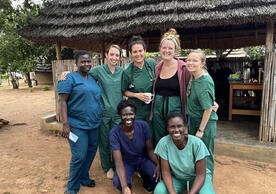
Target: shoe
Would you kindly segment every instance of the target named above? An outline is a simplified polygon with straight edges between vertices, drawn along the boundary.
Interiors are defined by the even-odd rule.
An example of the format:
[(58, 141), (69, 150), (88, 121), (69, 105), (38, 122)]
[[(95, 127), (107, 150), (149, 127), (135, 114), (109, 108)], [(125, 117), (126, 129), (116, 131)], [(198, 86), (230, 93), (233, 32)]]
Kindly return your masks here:
[(107, 173), (107, 178), (109, 179), (113, 179), (114, 173), (113, 169), (111, 168), (110, 168)]
[(153, 190), (151, 190), (148, 188), (144, 187), (144, 191), (147, 193), (153, 193)]
[(72, 193), (68, 190), (63, 193), (65, 194), (70, 194)]
[(89, 180), (91, 181), (88, 183), (89, 184), (85, 186), (89, 187), (95, 187), (95, 181), (93, 180)]

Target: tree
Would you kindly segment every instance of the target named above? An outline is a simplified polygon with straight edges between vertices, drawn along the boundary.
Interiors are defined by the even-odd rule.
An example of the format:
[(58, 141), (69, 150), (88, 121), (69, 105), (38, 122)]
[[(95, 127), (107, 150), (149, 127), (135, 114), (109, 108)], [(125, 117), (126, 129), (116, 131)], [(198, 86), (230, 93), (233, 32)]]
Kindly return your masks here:
[(1, 0), (0, 7), (0, 16), (1, 14), (0, 25), (1, 29), (0, 34), (0, 69), (4, 70), (9, 73), (12, 80), (13, 88), (16, 89), (19, 87), (16, 79), (11, 72), (16, 72), (20, 71), (25, 74), (28, 82), (29, 87), (32, 87), (30, 78), (28, 73), (35, 69), (36, 65), (34, 61), (43, 57), (47, 58), (51, 50), (51, 46), (38, 44), (25, 39), (18, 35), (17, 31), (27, 24), (27, 19), (34, 16), (38, 15), (40, 8), (39, 6), (34, 4), (28, 0), (25, 0), (22, 7), (18, 7), (16, 10), (11, 7), (11, 0)]

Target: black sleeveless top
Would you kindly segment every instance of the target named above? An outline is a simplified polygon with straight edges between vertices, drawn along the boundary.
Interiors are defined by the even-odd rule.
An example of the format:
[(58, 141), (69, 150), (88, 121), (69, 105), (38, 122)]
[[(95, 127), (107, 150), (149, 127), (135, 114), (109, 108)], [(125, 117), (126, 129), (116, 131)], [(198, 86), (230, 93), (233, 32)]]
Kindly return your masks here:
[(160, 78), (160, 74), (158, 77), (156, 82), (155, 89), (157, 95), (166, 96), (180, 96), (180, 87), (177, 73), (176, 71), (175, 75), (170, 78), (166, 79), (164, 79)]

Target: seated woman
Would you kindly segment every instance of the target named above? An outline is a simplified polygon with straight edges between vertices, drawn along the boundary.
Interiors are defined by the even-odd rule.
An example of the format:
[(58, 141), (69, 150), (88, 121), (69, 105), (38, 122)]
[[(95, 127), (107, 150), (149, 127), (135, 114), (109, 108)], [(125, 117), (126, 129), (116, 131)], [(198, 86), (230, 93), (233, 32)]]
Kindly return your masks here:
[(129, 100), (123, 100), (119, 103), (117, 107), (117, 111), (121, 119), (121, 123), (113, 128), (110, 132), (109, 137), (110, 144), (110, 148), (112, 151), (115, 163), (116, 170), (115, 174), (113, 178), (113, 182), (116, 188), (122, 191), (123, 194), (131, 194), (131, 181), (133, 173), (136, 171), (141, 175), (144, 184), (144, 188), (149, 192), (153, 191), (159, 178), (160, 174), (159, 172), (160, 170), (159, 162), (156, 155), (154, 153), (152, 142), (150, 129), (148, 125), (145, 121), (135, 120), (136, 114), (136, 107), (133, 101), (128, 99)]
[(209, 154), (208, 150), (202, 141), (197, 137), (191, 135), (187, 135), (187, 130), (184, 124), (184, 119), (182, 114), (178, 113), (170, 113), (167, 118), (167, 129), (169, 134), (161, 139), (157, 145), (154, 153), (160, 156), (161, 160), (162, 180), (156, 187), (154, 191), (155, 194), (169, 194), (182, 193), (186, 190), (190, 194), (200, 193), (201, 194), (210, 194), (215, 193), (212, 184), (212, 178), (210, 170), (206, 168), (206, 158)]

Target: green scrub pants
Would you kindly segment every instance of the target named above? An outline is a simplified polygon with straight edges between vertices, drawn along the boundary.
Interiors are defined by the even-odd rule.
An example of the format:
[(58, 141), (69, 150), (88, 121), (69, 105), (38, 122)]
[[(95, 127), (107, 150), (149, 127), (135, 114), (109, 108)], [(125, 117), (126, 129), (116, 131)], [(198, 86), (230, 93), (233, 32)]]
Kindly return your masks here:
[(121, 121), (119, 116), (111, 117), (104, 117), (103, 115), (102, 121), (99, 128), (99, 148), (101, 163), (102, 168), (106, 173), (110, 168), (114, 168), (114, 161), (113, 161), (109, 145), (109, 133), (110, 131), (114, 126), (119, 124), (120, 122)]
[[(173, 185), (175, 190), (177, 194), (183, 194), (184, 191), (191, 190), (194, 180), (188, 182), (185, 180), (178, 179), (173, 176), (172, 177)], [(199, 194), (215, 194), (212, 183), (212, 178), (210, 174), (206, 174), (206, 176), (204, 184), (199, 191)], [(169, 193), (165, 184), (162, 180), (161, 182), (159, 182), (154, 191), (154, 194), (169, 194)], [(187, 184), (188, 183), (190, 184)]]
[(166, 119), (168, 114), (174, 112), (182, 113), (182, 105), (180, 96), (164, 96), (156, 95), (154, 103), (153, 116), (152, 124), (153, 130), (153, 143), (154, 147), (156, 146), (160, 139), (168, 134), (167, 129)]
[[(208, 122), (204, 130), (204, 133), (202, 138), (200, 139), (203, 141), (207, 148), (210, 154), (211, 155), (206, 158), (207, 165), (207, 167), (211, 172), (213, 178), (214, 172), (214, 140), (216, 136), (216, 121), (208, 121)], [(201, 119), (196, 118), (190, 118), (189, 129), (189, 134), (194, 135), (195, 135), (200, 125), (201, 121)]]

